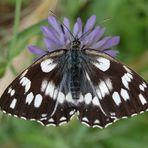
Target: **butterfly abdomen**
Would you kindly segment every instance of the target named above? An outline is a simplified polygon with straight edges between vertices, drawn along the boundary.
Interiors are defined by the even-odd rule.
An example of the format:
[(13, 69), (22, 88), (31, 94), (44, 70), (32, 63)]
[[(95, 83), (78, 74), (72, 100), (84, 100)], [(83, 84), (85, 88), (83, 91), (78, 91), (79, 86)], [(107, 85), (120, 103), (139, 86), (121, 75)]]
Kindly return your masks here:
[(75, 49), (71, 50), (70, 57), (71, 61), (70, 59), (71, 66), (70, 71), (71, 76), (70, 74), (70, 90), (72, 94), (72, 98), (75, 100), (79, 99), (80, 91), (80, 87), (81, 71), (82, 71), (80, 65), (80, 60), (78, 50), (73, 50)]

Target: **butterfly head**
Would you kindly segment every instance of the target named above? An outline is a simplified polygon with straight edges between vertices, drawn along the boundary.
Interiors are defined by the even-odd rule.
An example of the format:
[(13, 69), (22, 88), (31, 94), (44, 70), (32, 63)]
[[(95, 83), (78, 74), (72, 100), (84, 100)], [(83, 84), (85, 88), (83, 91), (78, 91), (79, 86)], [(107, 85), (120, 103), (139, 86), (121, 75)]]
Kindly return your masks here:
[(78, 38), (74, 39), (72, 42), (72, 46), (71, 44), (72, 47), (70, 48), (75, 49), (79, 49), (80, 47), (81, 42), (80, 42)]

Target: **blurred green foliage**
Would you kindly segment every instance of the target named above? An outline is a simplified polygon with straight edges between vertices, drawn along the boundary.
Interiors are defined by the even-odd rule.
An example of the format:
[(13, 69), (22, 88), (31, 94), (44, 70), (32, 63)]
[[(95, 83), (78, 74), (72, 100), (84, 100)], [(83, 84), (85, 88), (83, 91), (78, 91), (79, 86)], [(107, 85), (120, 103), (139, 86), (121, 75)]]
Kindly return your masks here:
[[(75, 148), (79, 147), (83, 148), (148, 148), (148, 114), (147, 113), (134, 117), (131, 119), (122, 120), (117, 122), (105, 129), (101, 130), (96, 128), (92, 129), (80, 124), (75, 118), (68, 124), (64, 126), (55, 128), (56, 127), (42, 127), (36, 123), (1, 115), (0, 126), (0, 148), (41, 148), (39, 147), (48, 148)], [(148, 52), (148, 1), (146, 0), (77, 0), (73, 1), (67, 0), (60, 0), (59, 4), (62, 13), (57, 15), (62, 18), (66, 16), (74, 23), (75, 20), (79, 15), (85, 23), (89, 16), (93, 14), (97, 15), (97, 22), (102, 26), (106, 26), (107, 30), (106, 35), (121, 35), (121, 40), (120, 44), (117, 48), (120, 52), (118, 59), (129, 65), (131, 65), (148, 81), (148, 62), (147, 58)], [(44, 47), (43, 43), (40, 39), (44, 36), (41, 34), (40, 27), (43, 25), (47, 25), (47, 21), (44, 20), (28, 28), (21, 32), (18, 32), (19, 21), (21, 10), (20, 12), (21, 5), (27, 5), (30, 1), (22, 2), (19, 0), (7, 0), (7, 2), (16, 7), (15, 20), (15, 24), (13, 30), (13, 35), (10, 36), (9, 32), (2, 30), (6, 33), (5, 37), (9, 38), (7, 44), (0, 43), (0, 79), (4, 76), (6, 68), (9, 66), (15, 72), (11, 64), (12, 60), (26, 48), (29, 40), (32, 36), (37, 36), (36, 42), (34, 43), (40, 47)], [(103, 23), (103, 21), (110, 16), (112, 19)]]
[[(15, 6), (16, 2), (16, 0), (6, 0), (1, 0), (1, 3), (12, 6), (12, 7)], [(29, 4), (32, 0), (23, 0), (22, 2), (22, 6), (25, 6)], [(17, 1), (21, 1), (19, 0), (17, 0)]]

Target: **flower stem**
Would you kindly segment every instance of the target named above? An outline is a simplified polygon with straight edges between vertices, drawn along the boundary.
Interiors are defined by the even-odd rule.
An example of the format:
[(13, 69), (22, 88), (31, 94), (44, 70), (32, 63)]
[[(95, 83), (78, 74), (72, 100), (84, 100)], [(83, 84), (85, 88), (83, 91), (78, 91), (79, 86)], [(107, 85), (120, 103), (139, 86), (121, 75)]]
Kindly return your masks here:
[(13, 33), (11, 42), (10, 47), (8, 58), (8, 60), (12, 60), (10, 59), (14, 57), (13, 56), (15, 53), (15, 47), (17, 43), (18, 32), (19, 28), (20, 16), (21, 6), (22, 0), (16, 0), (15, 9), (15, 16), (14, 20)]

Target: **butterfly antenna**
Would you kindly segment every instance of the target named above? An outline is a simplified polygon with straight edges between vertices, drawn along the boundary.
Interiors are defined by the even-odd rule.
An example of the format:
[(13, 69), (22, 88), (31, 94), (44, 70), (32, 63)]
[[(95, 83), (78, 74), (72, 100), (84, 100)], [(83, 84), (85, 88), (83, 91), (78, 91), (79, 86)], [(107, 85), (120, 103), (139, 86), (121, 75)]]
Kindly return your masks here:
[(49, 10), (56, 18), (61, 24), (63, 26), (68, 30), (70, 34), (73, 38), (75, 41), (76, 38), (75, 37), (70, 30), (58, 17), (53, 11)]
[(100, 22), (100, 24), (105, 23), (111, 20), (112, 18), (113, 17), (109, 17), (105, 19)]
[(89, 30), (81, 35), (78, 39), (79, 40), (92, 31), (92, 30), (93, 29)]
[[(79, 40), (92, 31), (93, 30), (89, 30), (83, 34), (78, 38)], [(104, 23), (111, 20), (112, 18), (113, 17), (109, 17), (100, 22), (100, 24)]]

